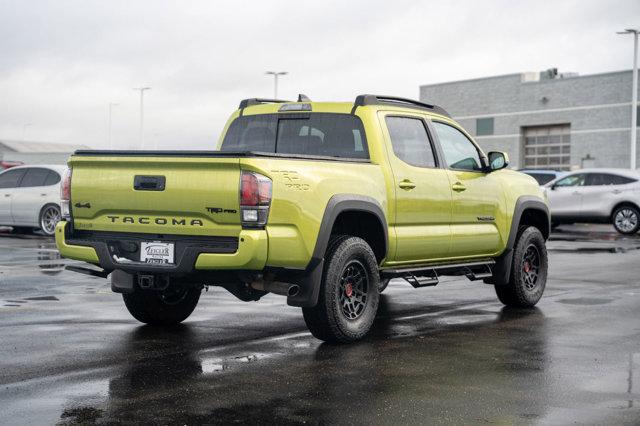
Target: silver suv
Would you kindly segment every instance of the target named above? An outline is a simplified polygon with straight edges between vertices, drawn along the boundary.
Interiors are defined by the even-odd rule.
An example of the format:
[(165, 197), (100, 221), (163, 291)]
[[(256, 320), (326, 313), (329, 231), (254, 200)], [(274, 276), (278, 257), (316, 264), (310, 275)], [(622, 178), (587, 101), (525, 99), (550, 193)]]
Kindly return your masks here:
[(545, 185), (550, 207), (552, 224), (556, 226), (565, 223), (611, 223), (617, 231), (623, 234), (635, 234), (640, 227), (640, 174), (636, 171), (624, 169), (582, 169), (556, 179)]
[(11, 226), (15, 232), (26, 232), (39, 228), (46, 236), (54, 236), (55, 226), (61, 217), (60, 204), (60, 187), (61, 177), (66, 170), (66, 166), (56, 165), (39, 165), (35, 166), (19, 166), (0, 172), (0, 226)]

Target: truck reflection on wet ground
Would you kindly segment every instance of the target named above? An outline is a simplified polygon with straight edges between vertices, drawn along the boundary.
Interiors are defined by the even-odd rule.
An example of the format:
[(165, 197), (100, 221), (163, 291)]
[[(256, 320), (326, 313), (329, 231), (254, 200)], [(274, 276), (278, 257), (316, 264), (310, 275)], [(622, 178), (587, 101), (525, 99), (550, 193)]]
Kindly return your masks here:
[[(481, 413), (495, 410), (471, 403), (465, 408), (452, 401), (450, 393), (464, 387), (470, 401), (485, 400), (486, 382), (507, 388), (526, 383), (529, 390), (546, 396), (548, 380), (532, 373), (544, 372), (547, 361), (544, 316), (540, 310), (515, 311), (504, 308), (490, 320), (441, 328), (423, 327), (431, 331), (409, 337), (393, 338), (393, 326), (382, 321), (376, 325), (375, 336), (355, 345), (337, 346), (318, 344), (291, 352), (292, 342), (308, 339), (302, 336), (286, 341), (279, 340), (259, 345), (265, 356), (238, 356), (246, 351), (217, 358), (220, 369), (211, 373), (205, 366), (212, 355), (203, 358), (199, 349), (197, 331), (187, 324), (165, 331), (143, 326), (133, 331), (121, 349), (132, 355), (121, 372), (109, 382), (108, 398), (97, 406), (86, 405), (68, 406), (62, 411), (61, 420), (69, 420), (73, 414), (99, 416), (101, 421), (136, 422), (144, 420), (140, 413), (154, 413), (154, 419), (162, 423), (181, 422), (195, 424), (213, 420), (217, 422), (262, 423), (269, 421), (277, 424), (310, 423), (332, 423), (338, 421), (369, 422), (389, 415), (414, 421), (443, 405), (452, 410), (452, 418), (482, 419)], [(532, 401), (524, 394), (510, 396), (514, 419), (538, 417), (548, 401), (538, 398)], [(485, 364), (479, 372), (478, 362)], [(422, 405), (416, 413), (415, 403)]]

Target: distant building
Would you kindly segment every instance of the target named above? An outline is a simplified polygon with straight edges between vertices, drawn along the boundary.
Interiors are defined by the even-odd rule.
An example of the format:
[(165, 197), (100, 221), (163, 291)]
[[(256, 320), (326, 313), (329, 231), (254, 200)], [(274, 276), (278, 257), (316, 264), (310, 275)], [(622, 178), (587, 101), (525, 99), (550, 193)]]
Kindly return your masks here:
[(11, 140), (0, 139), (0, 161), (19, 161), (28, 164), (66, 164), (68, 157), (77, 149), (88, 149), (89, 147), (81, 145), (75, 145), (51, 143)]
[(420, 101), (441, 105), (468, 130), (486, 151), (496, 150), (508, 152), (513, 166), (521, 168), (543, 168), (567, 170), (584, 167), (629, 167), (631, 108), (632, 71), (626, 71), (580, 76), (575, 73), (558, 73), (556, 68), (541, 72), (514, 74), (420, 86)]

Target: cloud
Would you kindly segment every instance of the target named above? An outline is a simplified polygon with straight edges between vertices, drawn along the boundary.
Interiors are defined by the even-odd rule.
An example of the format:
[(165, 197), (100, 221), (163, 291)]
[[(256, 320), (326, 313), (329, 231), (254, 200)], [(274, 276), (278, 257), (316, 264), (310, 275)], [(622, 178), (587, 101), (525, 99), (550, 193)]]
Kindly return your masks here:
[(512, 2), (316, 1), (169, 2), (165, 1), (37, 1), (24, 2), (0, 0), (0, 138), (21, 138), (24, 123), (34, 123), (28, 129), (27, 139), (88, 144), (99, 148), (106, 146), (108, 102), (118, 102), (113, 118), (113, 138), (117, 148), (138, 146), (138, 94), (131, 89), (142, 84), (153, 87), (145, 96), (145, 129), (147, 147), (174, 148), (212, 148), (225, 121), (243, 97), (272, 96), (272, 80), (263, 72), (270, 69), (290, 71), (281, 81), (281, 97), (294, 98), (300, 91), (317, 100), (352, 100), (357, 93), (374, 92), (416, 97), (420, 84), (556, 67), (584, 74), (631, 68), (631, 39), (615, 35), (615, 31), (635, 23), (630, 18), (640, 16), (640, 4), (635, 1), (558, 1), (552, 7), (541, 1)]

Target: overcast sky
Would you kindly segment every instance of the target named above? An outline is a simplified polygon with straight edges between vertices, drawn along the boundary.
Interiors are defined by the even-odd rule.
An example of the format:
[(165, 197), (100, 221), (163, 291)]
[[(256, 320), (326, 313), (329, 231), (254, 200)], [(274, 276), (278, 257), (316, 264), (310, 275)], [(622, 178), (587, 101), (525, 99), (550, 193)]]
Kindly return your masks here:
[(417, 98), (419, 85), (461, 79), (551, 68), (588, 74), (627, 69), (632, 67), (632, 37), (616, 35), (617, 30), (640, 26), (640, 0), (522, 1), (290, 1), (70, 1), (0, 0), (0, 138), (73, 143), (107, 148), (108, 102), (117, 102), (113, 116), (113, 148), (134, 148), (138, 147), (139, 95), (132, 88), (142, 85), (153, 87), (145, 96), (145, 148), (194, 149), (213, 147), (227, 118), (244, 97), (273, 97), (273, 78), (263, 75), (266, 70), (289, 71), (280, 84), (279, 97), (292, 99), (302, 92), (314, 100), (352, 100), (359, 93), (381, 93)]

